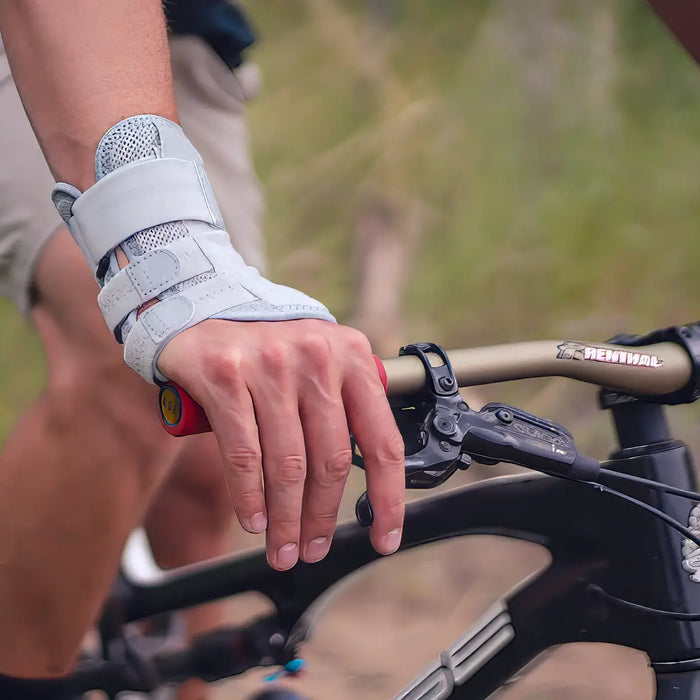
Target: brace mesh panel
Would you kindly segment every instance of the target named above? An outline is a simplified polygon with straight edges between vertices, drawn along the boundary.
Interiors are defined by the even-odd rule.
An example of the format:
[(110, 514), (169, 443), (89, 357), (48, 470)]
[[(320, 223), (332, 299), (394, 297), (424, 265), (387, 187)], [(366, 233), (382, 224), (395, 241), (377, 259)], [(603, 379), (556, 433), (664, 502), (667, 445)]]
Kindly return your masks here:
[(161, 146), (159, 133), (152, 120), (146, 117), (134, 117), (126, 121), (114, 126), (105, 136), (101, 142), (98, 157), (96, 161), (96, 178), (98, 179), (118, 168), (135, 161), (140, 160), (157, 158), (161, 153), (160, 146)]
[(141, 255), (146, 252), (166, 245), (175, 239), (183, 237), (188, 234), (188, 230), (184, 223), (180, 221), (163, 224), (140, 232), (133, 236), (126, 242), (131, 253), (135, 255)]
[[(161, 156), (161, 144), (159, 131), (149, 116), (137, 116), (115, 126), (106, 134), (101, 143), (96, 161), (96, 180), (118, 168), (139, 160), (155, 159)], [(183, 221), (175, 221), (150, 228), (135, 234), (121, 244), (130, 256), (138, 256), (157, 248), (164, 247), (174, 240), (189, 235), (189, 230)], [(161, 296), (176, 292), (212, 277), (214, 273), (205, 273), (174, 286)]]

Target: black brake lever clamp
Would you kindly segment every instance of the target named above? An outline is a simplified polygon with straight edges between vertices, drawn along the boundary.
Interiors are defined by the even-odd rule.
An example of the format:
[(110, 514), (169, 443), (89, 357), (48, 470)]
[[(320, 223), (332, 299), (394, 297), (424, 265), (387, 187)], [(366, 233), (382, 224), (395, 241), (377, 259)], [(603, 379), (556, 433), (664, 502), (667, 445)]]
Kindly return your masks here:
[[(470, 410), (460, 395), (457, 380), (448, 357), (443, 348), (434, 343), (414, 343), (400, 348), (399, 356), (415, 356), (421, 361), (425, 374), (425, 384), (413, 396), (401, 398), (391, 404), (396, 411), (410, 407), (416, 410), (418, 437), (417, 448), (406, 454), (406, 488), (432, 488), (442, 483), (453, 474), (457, 468), (465, 469), (471, 462), (468, 456), (462, 454), (463, 426), (463, 415)], [(429, 355), (437, 356), (441, 362), (432, 363)]]
[[(458, 384), (448, 357), (443, 348), (433, 343), (416, 343), (403, 346), (399, 352), (399, 356), (414, 355), (421, 361), (425, 370), (426, 381), (423, 390), (438, 396), (453, 396), (458, 394)], [(443, 365), (433, 365), (426, 353), (436, 354), (442, 361)]]
[[(462, 453), (461, 447), (464, 434), (462, 427), (462, 414), (470, 409), (459, 394), (457, 380), (446, 352), (439, 345), (432, 343), (417, 343), (401, 347), (399, 356), (412, 355), (418, 357), (424, 367), (426, 380), (418, 395), (423, 405), (424, 418), (419, 430), (421, 449), (406, 455), (406, 488), (433, 488), (448, 479), (458, 467), (466, 469), (471, 462), (470, 458)], [(427, 354), (433, 354), (440, 358), (442, 364), (433, 364)]]
[[(426, 379), (424, 386), (412, 396), (391, 401), (398, 422), (401, 414), (405, 420), (407, 407), (412, 408), (411, 415), (417, 418), (415, 425), (418, 436), (417, 449), (405, 455), (406, 489), (432, 488), (444, 482), (458, 469), (466, 469), (471, 463), (470, 457), (462, 452), (462, 442), (464, 438), (463, 415), (471, 410), (458, 392), (458, 383), (447, 355), (441, 347), (433, 343), (415, 343), (400, 348), (399, 356), (412, 355), (418, 357), (424, 367)], [(367, 494), (363, 493), (358, 500), (355, 509), (357, 521), (364, 526), (371, 524), (373, 515)], [(363, 460), (353, 441), (353, 464), (364, 468)], [(428, 354), (437, 355), (443, 364), (432, 365)]]

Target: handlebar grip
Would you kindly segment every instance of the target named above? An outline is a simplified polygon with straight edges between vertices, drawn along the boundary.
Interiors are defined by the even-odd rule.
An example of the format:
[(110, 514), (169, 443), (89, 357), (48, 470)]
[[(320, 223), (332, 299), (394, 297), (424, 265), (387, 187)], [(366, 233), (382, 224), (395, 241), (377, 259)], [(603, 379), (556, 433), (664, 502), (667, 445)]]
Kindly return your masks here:
[(388, 385), (388, 380), (386, 368), (380, 358), (373, 354), (373, 358), (375, 362), (380, 380), (386, 393)]
[(187, 392), (174, 382), (168, 382), (160, 388), (159, 404), (161, 424), (167, 432), (176, 437), (211, 432), (212, 428), (204, 410)]
[[(167, 382), (161, 386), (159, 398), (159, 405), (161, 424), (166, 431), (175, 437), (211, 432), (212, 428), (204, 410), (187, 392), (174, 382)], [(387, 373), (382, 361), (375, 355), (373, 355), (379, 377), (386, 392), (387, 389)]]

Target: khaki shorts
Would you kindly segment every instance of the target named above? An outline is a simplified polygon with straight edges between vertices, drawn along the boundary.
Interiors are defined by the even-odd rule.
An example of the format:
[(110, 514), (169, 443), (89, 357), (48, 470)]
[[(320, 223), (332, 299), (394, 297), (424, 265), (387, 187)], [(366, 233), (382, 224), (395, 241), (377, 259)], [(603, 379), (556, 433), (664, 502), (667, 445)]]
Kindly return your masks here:
[[(173, 36), (170, 40), (176, 102), (182, 127), (202, 156), (234, 246), (248, 262), (262, 270), (265, 263), (261, 228), (262, 202), (260, 187), (251, 163), (248, 135), (243, 105), (258, 91), (259, 79), (256, 67), (247, 63), (232, 72), (204, 41), (195, 36)], [(11, 297), (23, 314), (29, 309), (34, 267), (43, 246), (62, 222), (51, 202), (50, 195), (54, 181), (35, 138), (16, 91), (3, 47), (0, 42), (0, 295)]]

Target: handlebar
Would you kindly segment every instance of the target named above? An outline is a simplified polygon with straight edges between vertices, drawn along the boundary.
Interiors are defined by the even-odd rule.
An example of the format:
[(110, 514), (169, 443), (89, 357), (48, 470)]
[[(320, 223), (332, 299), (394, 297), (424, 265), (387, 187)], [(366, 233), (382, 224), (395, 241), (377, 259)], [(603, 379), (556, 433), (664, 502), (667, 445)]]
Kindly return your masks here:
[[(467, 387), (528, 378), (559, 376), (574, 379), (663, 403), (679, 403), (695, 400), (700, 393), (700, 324), (662, 329), (643, 336), (617, 336), (612, 344), (564, 340), (546, 340), (496, 345), (487, 347), (452, 350), (447, 353), (459, 386)], [(203, 409), (177, 384), (170, 382), (160, 388), (160, 412), (162, 425), (171, 435), (180, 436), (212, 431)], [(375, 357), (379, 374), (389, 397), (416, 393), (424, 386), (426, 379), (425, 367), (419, 358), (412, 354), (381, 360)], [(442, 361), (438, 354), (428, 353), (429, 360), (439, 366)]]
[[(621, 345), (560, 340), (543, 340), (476, 348), (452, 350), (447, 352), (460, 388), (528, 378), (547, 377), (566, 377), (629, 393), (643, 395), (660, 395), (672, 393), (686, 385), (690, 379), (692, 367), (687, 354), (681, 347), (669, 342), (655, 344), (636, 349)], [(424, 366), (416, 356), (409, 355), (383, 360), (387, 375), (387, 395), (409, 394), (421, 389), (425, 380)], [(439, 360), (436, 355), (429, 354), (429, 358)]]
[[(663, 403), (689, 402), (700, 396), (700, 325), (666, 329), (641, 337), (618, 337), (611, 344), (558, 340), (528, 342), (446, 352), (433, 343), (418, 344), (402, 347), (400, 357), (375, 362), (406, 444), (405, 464), (407, 488), (431, 488), (447, 480), (458, 469), (467, 469), (473, 460), (485, 464), (508, 462), (591, 485), (649, 510), (699, 545), (700, 541), (691, 531), (661, 511), (596, 482), (602, 473), (600, 462), (578, 452), (572, 436), (562, 426), (503, 403), (489, 403), (478, 411), (471, 410), (456, 388), (470, 386), (533, 377), (556, 376), (573, 378)], [(149, 689), (166, 680), (182, 681), (191, 677), (213, 680), (235, 674), (253, 666), (286, 663), (296, 648), (288, 643), (290, 631), (272, 616), (243, 629), (226, 629), (197, 638), (188, 649), (146, 659), (139, 658), (110, 661), (70, 676), (82, 688), (122, 689), (127, 687)], [(171, 433), (181, 435), (211, 430), (204, 411), (176, 384), (166, 384), (161, 391), (161, 417)], [(374, 516), (366, 493), (357, 501), (356, 516), (360, 525), (370, 525)], [(642, 479), (645, 485), (694, 499), (698, 494)], [(353, 449), (353, 464), (364, 467), (361, 452)]]

